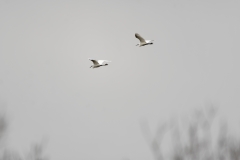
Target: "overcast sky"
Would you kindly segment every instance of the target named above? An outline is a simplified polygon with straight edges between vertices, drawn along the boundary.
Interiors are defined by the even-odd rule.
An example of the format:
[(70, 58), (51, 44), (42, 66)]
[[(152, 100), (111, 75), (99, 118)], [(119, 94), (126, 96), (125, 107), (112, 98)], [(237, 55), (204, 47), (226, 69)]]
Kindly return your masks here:
[[(219, 107), (224, 116), (229, 118), (230, 123), (239, 126), (240, 100), (240, 65), (239, 61), (240, 57), (240, 1), (236, 0), (124, 0), (84, 0), (50, 0), (34, 1), (0, 0), (0, 98), (9, 118), (10, 124), (8, 139), (8, 146), (22, 153), (28, 150), (31, 143), (40, 141), (44, 137), (49, 139), (47, 150), (52, 160), (81, 159), (90, 160), (102, 159), (107, 160), (120, 160), (124, 157), (128, 157), (132, 160), (140, 160), (153, 159), (152, 154), (142, 134), (139, 123), (143, 119), (148, 120), (153, 129), (157, 127), (157, 124), (168, 120), (174, 117), (186, 115), (196, 108), (204, 107), (209, 104), (213, 104)], [(112, 60), (108, 66), (90, 70), (91, 62), (87, 58)], [(133, 36), (137, 32), (145, 38), (154, 40), (154, 44), (142, 47), (136, 47), (138, 40)]]

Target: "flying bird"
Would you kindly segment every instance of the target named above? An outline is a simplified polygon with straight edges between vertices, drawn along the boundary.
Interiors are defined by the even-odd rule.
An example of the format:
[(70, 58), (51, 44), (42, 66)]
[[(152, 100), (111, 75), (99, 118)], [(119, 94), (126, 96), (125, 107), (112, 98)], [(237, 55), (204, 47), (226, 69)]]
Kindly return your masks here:
[(152, 45), (154, 40), (146, 40), (143, 38), (137, 33), (135, 33), (135, 36), (138, 40), (139, 38), (140, 43), (135, 46), (137, 46), (141, 47), (142, 46), (148, 45)]
[(102, 66), (106, 66), (109, 64), (106, 62), (110, 62), (112, 61), (104, 60), (96, 60), (89, 58), (89, 60), (93, 62), (93, 65), (89, 67), (92, 68), (94, 68), (92, 69), (97, 68)]

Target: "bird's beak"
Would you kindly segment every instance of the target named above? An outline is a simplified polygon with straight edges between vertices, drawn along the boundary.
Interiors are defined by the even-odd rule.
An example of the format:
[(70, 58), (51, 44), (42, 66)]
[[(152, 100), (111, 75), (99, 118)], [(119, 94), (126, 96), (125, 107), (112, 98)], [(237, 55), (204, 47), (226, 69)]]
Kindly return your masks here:
[(92, 67), (91, 65), (90, 68)]

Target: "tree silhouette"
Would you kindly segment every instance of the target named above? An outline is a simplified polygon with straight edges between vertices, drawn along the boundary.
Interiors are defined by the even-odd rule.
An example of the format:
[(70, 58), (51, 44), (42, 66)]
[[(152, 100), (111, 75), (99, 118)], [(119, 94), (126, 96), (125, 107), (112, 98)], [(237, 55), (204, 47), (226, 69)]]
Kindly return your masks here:
[[(181, 127), (178, 123), (172, 124), (165, 123), (158, 128), (157, 133), (153, 136), (151, 136), (149, 128), (146, 123), (141, 125), (143, 129), (143, 133), (153, 153), (156, 160), (172, 159), (173, 160), (240, 160), (240, 142), (238, 138), (228, 134), (227, 128), (227, 124), (221, 124), (219, 131), (219, 135), (215, 139), (213, 138), (217, 136), (212, 136), (212, 123), (216, 116), (217, 111), (215, 107), (210, 107), (205, 110), (196, 110), (194, 113), (192, 118), (188, 121), (187, 128)], [(162, 154), (162, 140), (169, 130), (172, 134), (173, 147), (170, 153), (168, 158)]]
[(48, 157), (44, 155), (44, 145), (41, 143), (34, 144), (31, 148), (30, 152), (29, 153), (28, 152), (26, 157), (21, 157), (16, 151), (10, 150), (5, 148), (5, 137), (7, 133), (7, 127), (8, 125), (6, 117), (4, 114), (0, 114), (0, 150), (0, 160), (49, 160), (49, 158)]

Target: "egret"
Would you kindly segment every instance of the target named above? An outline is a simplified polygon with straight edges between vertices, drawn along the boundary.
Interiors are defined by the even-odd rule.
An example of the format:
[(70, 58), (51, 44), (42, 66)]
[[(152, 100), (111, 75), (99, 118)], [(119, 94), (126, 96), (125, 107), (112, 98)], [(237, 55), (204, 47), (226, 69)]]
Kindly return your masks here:
[(102, 66), (106, 66), (109, 64), (106, 62), (110, 62), (112, 61), (104, 60), (96, 60), (89, 58), (89, 60), (93, 62), (93, 65), (89, 68), (94, 68), (92, 69), (97, 68)]
[(148, 45), (152, 45), (154, 40), (146, 40), (143, 38), (137, 33), (135, 33), (135, 36), (138, 40), (139, 38), (140, 43), (135, 46), (137, 46), (141, 47), (142, 46)]

